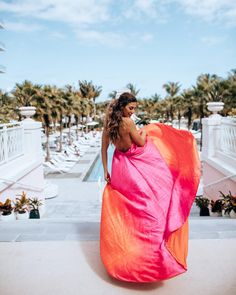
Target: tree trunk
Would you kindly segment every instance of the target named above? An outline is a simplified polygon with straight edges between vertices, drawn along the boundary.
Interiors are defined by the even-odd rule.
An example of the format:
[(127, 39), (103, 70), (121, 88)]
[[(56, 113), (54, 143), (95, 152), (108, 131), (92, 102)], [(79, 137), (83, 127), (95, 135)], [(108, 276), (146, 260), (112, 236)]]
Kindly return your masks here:
[(178, 127), (180, 130), (180, 125), (181, 121), (180, 123), (181, 119), (181, 114), (179, 108), (178, 111)]
[(171, 121), (173, 121), (174, 117), (173, 111), (173, 107), (171, 103), (170, 109), (170, 113)]
[(45, 125), (45, 129), (46, 141), (46, 156), (45, 161), (48, 162), (50, 161), (50, 155), (49, 140), (49, 126)]
[(71, 115), (69, 115), (68, 118), (68, 125), (69, 131), (68, 135), (69, 139), (69, 143), (67, 144), (72, 145), (71, 134)]
[(62, 114), (60, 117), (60, 132), (59, 147), (59, 152), (63, 151), (62, 150), (62, 135), (63, 127)]
[(93, 114), (94, 112), (93, 116), (95, 120), (96, 114), (96, 109), (95, 100), (93, 100)]
[(78, 140), (78, 130), (79, 118), (76, 114), (75, 116), (76, 130), (76, 140)]
[(188, 129), (189, 131), (192, 123), (192, 111), (191, 107), (188, 107), (188, 111), (187, 115), (188, 119)]
[(46, 156), (45, 161), (50, 161), (50, 155), (49, 140), (49, 139), (50, 123), (49, 118), (47, 114), (44, 114), (43, 117), (45, 125), (45, 129), (46, 141)]

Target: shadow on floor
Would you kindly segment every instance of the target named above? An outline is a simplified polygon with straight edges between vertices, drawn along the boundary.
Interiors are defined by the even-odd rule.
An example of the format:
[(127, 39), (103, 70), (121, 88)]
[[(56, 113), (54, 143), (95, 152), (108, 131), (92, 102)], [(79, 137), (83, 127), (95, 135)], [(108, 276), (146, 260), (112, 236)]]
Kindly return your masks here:
[(114, 279), (109, 276), (106, 271), (104, 267), (100, 258), (99, 247), (99, 242), (81, 242), (80, 245), (82, 251), (90, 268), (104, 281), (114, 286), (115, 286), (128, 289), (137, 290), (141, 291), (141, 290), (145, 291), (150, 290), (157, 289), (163, 286), (164, 284), (163, 282), (147, 283), (139, 283), (125, 282)]

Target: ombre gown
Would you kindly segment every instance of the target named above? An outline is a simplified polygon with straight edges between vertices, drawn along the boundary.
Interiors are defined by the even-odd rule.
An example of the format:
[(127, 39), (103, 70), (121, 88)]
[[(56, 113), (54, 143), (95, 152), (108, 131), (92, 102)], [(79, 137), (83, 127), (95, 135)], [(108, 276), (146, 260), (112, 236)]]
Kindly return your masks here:
[(143, 147), (137, 147), (134, 143), (126, 153), (115, 149), (112, 162), (111, 183), (106, 185), (103, 194), (100, 236), (100, 254), (107, 272), (113, 277), (120, 280), (134, 282), (150, 282), (168, 279), (187, 271), (186, 259), (188, 252), (188, 216), (197, 191), (200, 178), (200, 162), (194, 138), (190, 132), (182, 130), (178, 130), (163, 124), (150, 124), (144, 127), (147, 132), (147, 141)]

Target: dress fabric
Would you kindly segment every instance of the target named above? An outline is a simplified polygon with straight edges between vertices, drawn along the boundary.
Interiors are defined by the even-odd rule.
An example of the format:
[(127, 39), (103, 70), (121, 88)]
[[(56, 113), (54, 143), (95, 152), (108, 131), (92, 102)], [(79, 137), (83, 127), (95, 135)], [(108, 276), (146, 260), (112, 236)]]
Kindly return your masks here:
[(195, 140), (190, 132), (183, 130), (178, 130), (164, 124), (157, 123), (145, 126), (147, 133), (147, 142), (142, 148), (133, 144), (127, 152), (122, 152), (115, 148), (112, 161), (111, 182), (105, 186), (102, 203), (100, 238), (100, 255), (107, 272), (113, 277), (120, 280), (134, 282), (150, 282), (168, 279), (185, 272), (187, 268), (188, 240), (188, 219), (191, 207), (196, 194), (200, 178), (200, 163)]

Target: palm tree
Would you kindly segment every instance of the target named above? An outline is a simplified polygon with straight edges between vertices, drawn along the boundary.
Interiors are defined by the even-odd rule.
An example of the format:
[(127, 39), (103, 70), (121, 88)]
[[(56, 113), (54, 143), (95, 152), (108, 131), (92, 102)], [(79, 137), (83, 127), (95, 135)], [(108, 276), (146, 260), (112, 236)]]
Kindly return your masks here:
[(117, 91), (113, 90), (115, 91), (110, 92), (108, 95), (109, 98), (112, 99), (116, 99)]
[(130, 83), (129, 82), (126, 86), (127, 90), (128, 88), (132, 94), (136, 97), (137, 97), (137, 96), (140, 91), (140, 89), (136, 89), (136, 86), (134, 84)]
[(57, 89), (54, 89), (54, 95), (55, 93), (53, 104), (54, 107), (53, 108), (52, 116), (54, 115), (56, 120), (59, 124), (60, 137), (59, 138), (59, 150), (57, 151), (61, 152), (62, 150), (62, 141), (63, 123), (63, 118), (66, 113), (66, 107), (67, 109), (66, 101), (64, 98), (64, 90), (59, 88), (55, 88)]
[(14, 98), (8, 93), (1, 90), (0, 91), (0, 122), (2, 123), (6, 123), (10, 121), (8, 120), (15, 119), (16, 119), (16, 111), (15, 113), (16, 106), (16, 102)]
[(96, 114), (96, 107), (95, 103), (96, 99), (100, 95), (102, 91), (102, 87), (100, 86), (93, 85), (92, 81), (88, 82), (85, 80), (83, 81), (79, 81), (80, 95), (82, 98), (86, 98), (91, 101), (93, 102), (93, 118)]
[(163, 87), (166, 91), (167, 92), (167, 96), (166, 98), (168, 102), (169, 113), (172, 121), (174, 118), (173, 102), (180, 89), (181, 86), (180, 86), (179, 82), (169, 82), (165, 84), (164, 83)]
[(180, 128), (181, 118), (184, 112), (184, 100), (182, 96), (183, 95), (179, 95), (175, 97), (174, 100), (174, 104), (177, 111), (178, 125), (179, 130)]
[(232, 69), (228, 74), (228, 75), (227, 79), (224, 80), (225, 84), (225, 85), (223, 86), (227, 88), (227, 92), (225, 92), (225, 95), (224, 100), (225, 106), (223, 112), (226, 116), (228, 114), (232, 115), (236, 115), (236, 69)]
[(72, 144), (71, 133), (71, 119), (74, 112), (74, 105), (75, 89), (70, 85), (66, 85), (65, 87), (64, 96), (63, 98), (66, 102), (66, 115), (68, 118), (68, 124), (69, 132), (68, 134), (69, 140), (68, 144), (70, 145)]
[(184, 114), (187, 116), (188, 120), (188, 130), (190, 130), (192, 122), (193, 111), (194, 99), (194, 94), (192, 89), (186, 89), (188, 90), (184, 90), (181, 95), (182, 98), (182, 102), (184, 106), (185, 112)]
[(74, 94), (74, 112), (76, 127), (77, 125), (76, 132), (76, 140), (78, 140), (78, 132), (79, 126), (78, 128), (79, 123), (81, 123), (83, 122), (80, 122), (80, 118), (82, 118), (82, 106), (81, 108), (82, 100), (84, 100), (80, 97), (80, 93), (79, 91), (75, 91)]
[(197, 86), (202, 93), (206, 96), (205, 100), (208, 101), (223, 101), (225, 96), (227, 95), (227, 86), (224, 80), (216, 75), (205, 74), (201, 74), (197, 79)]
[(22, 83), (16, 83), (16, 85), (12, 92), (20, 106), (30, 106), (31, 104), (31, 103), (37, 94), (37, 91), (40, 90), (41, 86), (36, 84), (34, 86), (30, 81), (26, 80)]
[(43, 122), (45, 130), (46, 140), (46, 154), (45, 161), (50, 161), (49, 137), (50, 133), (50, 123), (52, 122), (52, 118), (53, 100), (54, 96), (51, 85), (45, 85), (38, 91), (33, 102), (33, 104), (36, 108), (36, 115), (35, 113), (36, 118), (39, 118)]
[(151, 96), (151, 98), (154, 102), (158, 102), (162, 99), (160, 95), (156, 93), (155, 94)]

